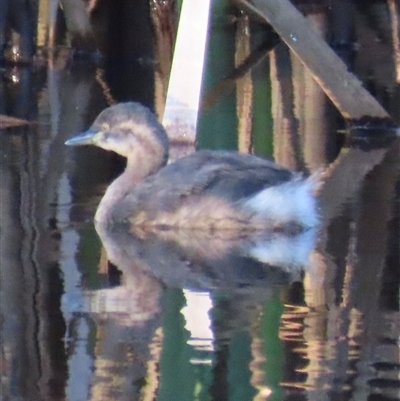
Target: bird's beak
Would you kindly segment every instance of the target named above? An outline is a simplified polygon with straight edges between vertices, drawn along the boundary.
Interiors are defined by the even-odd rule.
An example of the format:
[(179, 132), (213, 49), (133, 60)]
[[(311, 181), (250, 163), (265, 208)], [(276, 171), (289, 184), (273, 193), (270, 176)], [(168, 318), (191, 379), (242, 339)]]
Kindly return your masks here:
[(90, 129), (73, 137), (69, 139), (65, 142), (65, 145), (72, 146), (91, 145), (95, 145), (102, 133), (97, 131)]

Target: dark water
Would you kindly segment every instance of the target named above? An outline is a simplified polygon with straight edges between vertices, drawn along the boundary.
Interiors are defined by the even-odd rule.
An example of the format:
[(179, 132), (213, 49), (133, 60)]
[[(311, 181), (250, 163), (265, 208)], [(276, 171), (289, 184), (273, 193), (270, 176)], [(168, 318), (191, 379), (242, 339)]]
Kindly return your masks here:
[[(201, 114), (199, 141), (201, 147), (247, 149), (249, 132), (253, 151), (294, 169), (311, 172), (326, 167), (325, 185), (319, 196), (321, 223), (318, 229), (293, 237), (271, 236), (242, 239), (217, 236), (206, 237), (183, 232), (177, 237), (119, 231), (109, 232), (93, 225), (93, 213), (107, 185), (123, 169), (123, 161), (99, 149), (69, 149), (62, 144), (68, 137), (88, 127), (98, 113), (112, 100), (134, 99), (162, 111), (163, 77), (158, 58), (164, 48), (151, 46), (148, 36), (126, 46), (137, 46), (128, 58), (111, 52), (103, 63), (72, 62), (66, 49), (57, 53), (54, 62), (33, 67), (5, 67), (1, 87), (1, 112), (33, 121), (26, 126), (1, 130), (0, 169), (1, 254), (1, 400), (239, 400), (400, 400), (399, 223), (400, 207), (399, 140), (382, 141), (372, 132), (350, 144), (342, 132), (343, 121), (301, 64), (281, 44), (224, 92)], [(351, 30), (344, 17), (332, 22), (333, 14), (318, 10), (308, 18), (327, 31), (356, 72), (398, 123), (398, 93), (386, 3), (378, 1), (369, 7), (355, 3)], [(267, 35), (260, 26), (253, 26), (250, 39), (231, 16), (214, 17), (204, 96), (233, 69), (234, 53), (240, 58), (246, 44), (257, 49)], [(254, 253), (254, 244), (261, 244), (262, 252)], [(349, 45), (356, 35), (358, 50)]]

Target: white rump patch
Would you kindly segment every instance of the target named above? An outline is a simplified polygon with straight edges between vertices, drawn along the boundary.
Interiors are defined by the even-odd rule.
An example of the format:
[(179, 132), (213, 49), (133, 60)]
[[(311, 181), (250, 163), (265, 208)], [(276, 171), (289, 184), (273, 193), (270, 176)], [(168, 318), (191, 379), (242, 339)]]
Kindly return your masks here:
[(317, 203), (314, 194), (314, 190), (318, 183), (319, 175), (314, 174), (306, 179), (299, 177), (287, 182), (264, 189), (244, 202), (244, 207), (256, 214), (255, 219), (256, 217), (267, 219), (277, 225), (295, 222), (306, 227), (315, 227), (318, 223)]

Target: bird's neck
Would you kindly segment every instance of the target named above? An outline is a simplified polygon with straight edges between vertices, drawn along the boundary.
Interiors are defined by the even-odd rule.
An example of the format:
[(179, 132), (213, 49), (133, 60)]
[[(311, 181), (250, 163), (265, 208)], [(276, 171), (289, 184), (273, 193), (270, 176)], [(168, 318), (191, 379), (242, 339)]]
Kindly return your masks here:
[(125, 197), (147, 177), (158, 171), (166, 163), (163, 161), (150, 158), (145, 155), (136, 154), (136, 155), (127, 158), (127, 164), (123, 173), (116, 179), (115, 179), (107, 189), (100, 203), (96, 212), (95, 219), (98, 222), (108, 222), (112, 220), (112, 212)]

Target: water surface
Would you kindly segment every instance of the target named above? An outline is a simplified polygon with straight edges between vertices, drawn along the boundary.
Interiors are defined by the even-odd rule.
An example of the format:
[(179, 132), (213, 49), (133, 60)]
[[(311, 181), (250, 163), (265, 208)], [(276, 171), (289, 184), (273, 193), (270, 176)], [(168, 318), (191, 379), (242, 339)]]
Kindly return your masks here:
[[(160, 82), (156, 50), (138, 46), (134, 57), (127, 57), (121, 66), (112, 53), (104, 63), (70, 62), (68, 51), (59, 51), (54, 62), (37, 67), (6, 67), (1, 85), (2, 112), (32, 121), (28, 126), (1, 130), (0, 166), (1, 238), (1, 393), (4, 400), (198, 400), (400, 400), (399, 229), (400, 192), (399, 167), (399, 141), (384, 142), (362, 138), (350, 144), (338, 129), (343, 127), (343, 121), (308, 73), (282, 44), (219, 96), (201, 115), (199, 147), (249, 150), (270, 157), (288, 167), (307, 172), (326, 167), (326, 183), (319, 196), (321, 223), (318, 229), (290, 238), (271, 236), (245, 239), (219, 236), (199, 236), (183, 232), (178, 236), (103, 231), (92, 223), (95, 209), (108, 183), (123, 169), (123, 160), (99, 149), (69, 149), (62, 144), (68, 137), (87, 128), (98, 113), (112, 100), (138, 100), (161, 111)], [(351, 55), (353, 69), (364, 79), (398, 123), (399, 119), (393, 59), (377, 64), (362, 46), (374, 31), (368, 19), (385, 15), (361, 7), (355, 13), (361, 50)], [(206, 95), (232, 66), (249, 37), (235, 30), (231, 17), (214, 21), (210, 52), (217, 55), (223, 39), (229, 41), (224, 58), (210, 58), (204, 91)], [(315, 13), (308, 18), (329, 30), (326, 13)], [(248, 48), (257, 47), (264, 34), (255, 26)], [(383, 40), (377, 56), (389, 54), (390, 42)], [(258, 260), (253, 251), (255, 244), (262, 244)]]

